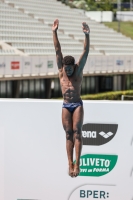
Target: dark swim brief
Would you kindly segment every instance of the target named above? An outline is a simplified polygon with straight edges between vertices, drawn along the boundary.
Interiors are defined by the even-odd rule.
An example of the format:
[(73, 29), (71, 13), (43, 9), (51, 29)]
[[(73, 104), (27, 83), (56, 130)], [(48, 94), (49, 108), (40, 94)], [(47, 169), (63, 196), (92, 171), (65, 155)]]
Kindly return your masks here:
[(71, 103), (67, 103), (63, 102), (63, 104), (62, 108), (66, 108), (67, 109), (71, 112), (73, 112), (78, 106), (82, 106), (83, 104), (82, 100), (79, 102)]

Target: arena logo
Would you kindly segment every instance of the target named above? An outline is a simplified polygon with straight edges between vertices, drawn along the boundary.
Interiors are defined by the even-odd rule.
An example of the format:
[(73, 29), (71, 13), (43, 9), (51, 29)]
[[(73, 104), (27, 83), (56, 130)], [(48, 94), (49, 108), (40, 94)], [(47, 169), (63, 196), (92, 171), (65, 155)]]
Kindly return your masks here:
[(0, 63), (0, 68), (6, 67), (6, 64), (3, 62), (4, 63)]
[[(93, 176), (97, 177), (102, 176), (110, 172), (115, 166), (117, 162), (118, 156), (116, 155), (111, 155), (95, 154), (87, 154), (80, 157), (80, 172), (79, 176)], [(75, 164), (75, 161), (74, 162)]]
[(118, 124), (96, 124), (88, 123), (83, 125), (82, 130), (83, 145), (92, 145), (97, 146), (105, 144), (109, 142), (116, 134), (118, 128)]
[(20, 62), (18, 61), (14, 61), (12, 62), (11, 63), (11, 69), (13, 70), (20, 69)]

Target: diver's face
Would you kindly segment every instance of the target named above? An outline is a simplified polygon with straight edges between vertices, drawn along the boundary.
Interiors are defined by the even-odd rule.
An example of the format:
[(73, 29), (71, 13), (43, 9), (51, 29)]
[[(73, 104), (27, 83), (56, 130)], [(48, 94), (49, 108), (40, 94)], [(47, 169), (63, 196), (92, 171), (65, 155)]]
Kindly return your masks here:
[(72, 75), (74, 71), (74, 67), (75, 69), (74, 65), (64, 65), (64, 69), (67, 75), (68, 76), (72, 76)]

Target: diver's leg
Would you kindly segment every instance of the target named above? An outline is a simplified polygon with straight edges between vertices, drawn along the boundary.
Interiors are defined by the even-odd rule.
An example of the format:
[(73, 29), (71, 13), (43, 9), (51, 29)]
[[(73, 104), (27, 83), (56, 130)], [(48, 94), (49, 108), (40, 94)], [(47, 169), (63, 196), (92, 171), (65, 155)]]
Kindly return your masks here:
[(83, 119), (84, 113), (83, 106), (78, 106), (75, 110), (73, 114), (73, 130), (74, 144), (75, 148), (76, 162), (74, 166), (74, 176), (78, 176), (78, 175), (80, 172), (80, 166), (79, 168), (80, 162), (80, 158), (82, 147), (82, 129)]
[(62, 121), (63, 127), (66, 133), (66, 147), (68, 159), (69, 169), (69, 174), (72, 178), (73, 176), (74, 167), (73, 164), (73, 149), (74, 145), (73, 138), (72, 121), (72, 113), (67, 110), (66, 108), (62, 108)]

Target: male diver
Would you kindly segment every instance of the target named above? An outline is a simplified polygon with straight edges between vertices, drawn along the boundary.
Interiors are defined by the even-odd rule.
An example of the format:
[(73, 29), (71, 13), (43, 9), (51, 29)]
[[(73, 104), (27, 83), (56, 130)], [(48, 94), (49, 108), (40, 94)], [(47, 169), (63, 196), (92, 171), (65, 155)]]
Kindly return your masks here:
[[(57, 64), (59, 72), (59, 77), (63, 98), (64, 100), (62, 108), (62, 121), (63, 127), (66, 133), (66, 147), (68, 159), (69, 169), (69, 175), (72, 177), (76, 177), (79, 175), (80, 171), (80, 158), (82, 146), (82, 129), (84, 112), (83, 107), (83, 103), (80, 96), (81, 90), (81, 86), (83, 75), (83, 69), (85, 65), (88, 56), (90, 43), (89, 35), (90, 31), (89, 26), (84, 22), (82, 23), (82, 27), (84, 35), (85, 35), (84, 46), (83, 52), (79, 59), (79, 60), (75, 65), (75, 59), (71, 56), (67, 56), (63, 57), (60, 44), (58, 39), (57, 32), (59, 24), (59, 20), (57, 19), (56, 19), (53, 24), (52, 28), (53, 34), (53, 39), (56, 55)], [(76, 160), (74, 165), (73, 161), (73, 150), (75, 146), (75, 152)]]

